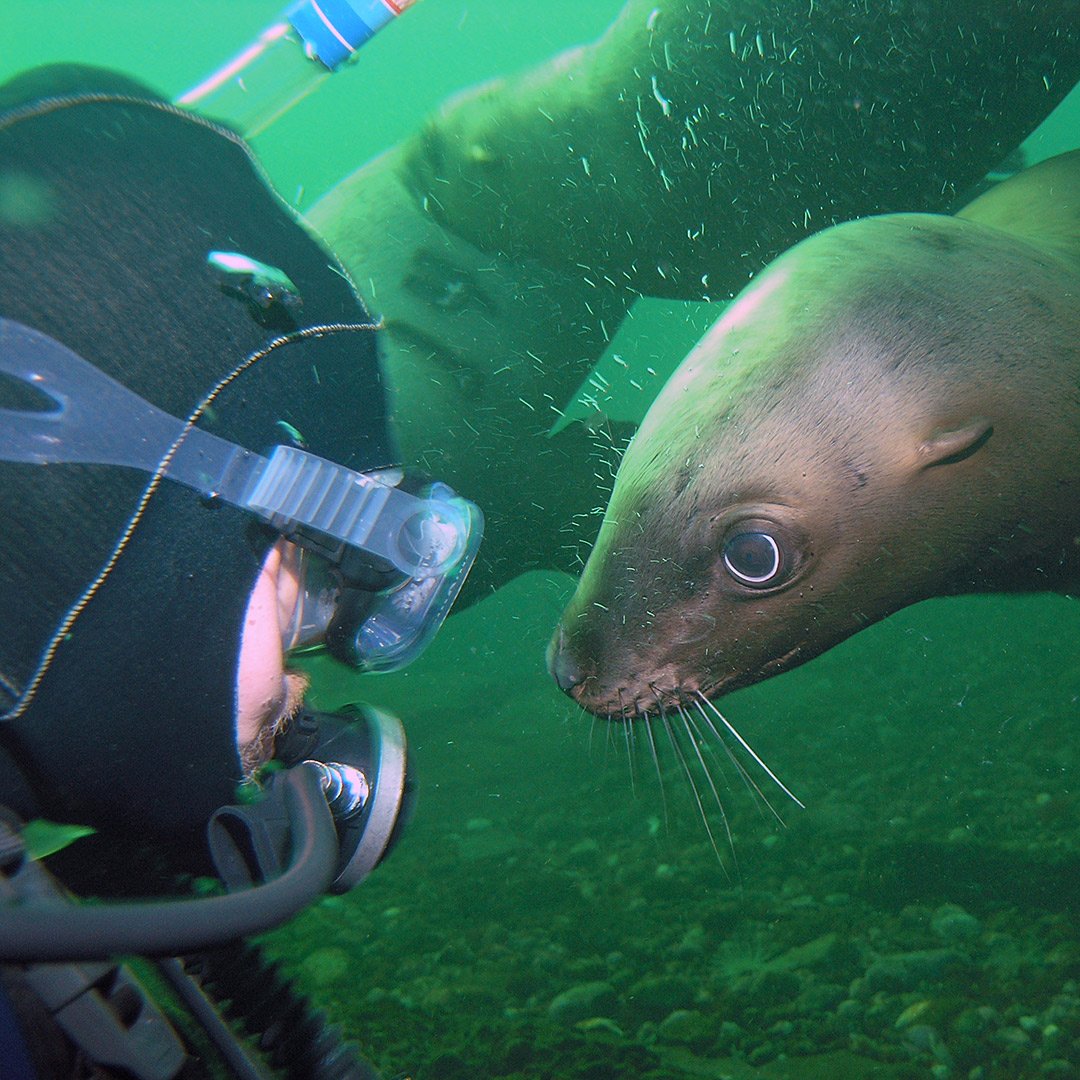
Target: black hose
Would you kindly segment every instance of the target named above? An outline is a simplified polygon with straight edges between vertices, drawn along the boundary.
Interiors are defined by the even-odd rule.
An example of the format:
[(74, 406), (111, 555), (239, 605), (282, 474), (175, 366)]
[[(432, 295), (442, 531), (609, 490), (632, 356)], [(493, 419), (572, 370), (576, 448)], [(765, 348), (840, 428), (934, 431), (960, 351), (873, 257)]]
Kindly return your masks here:
[[(39, 897), (0, 907), (0, 962), (65, 962), (104, 959), (118, 953), (169, 956), (222, 944), (280, 925), (321, 895), (335, 877), (338, 855), (337, 833), (315, 769), (299, 765), (280, 774), (285, 791), (294, 845), (290, 866), (280, 877), (257, 887), (223, 896), (160, 902), (77, 905), (57, 897), (51, 878)], [(18, 873), (31, 876), (41, 868), (29, 862)]]

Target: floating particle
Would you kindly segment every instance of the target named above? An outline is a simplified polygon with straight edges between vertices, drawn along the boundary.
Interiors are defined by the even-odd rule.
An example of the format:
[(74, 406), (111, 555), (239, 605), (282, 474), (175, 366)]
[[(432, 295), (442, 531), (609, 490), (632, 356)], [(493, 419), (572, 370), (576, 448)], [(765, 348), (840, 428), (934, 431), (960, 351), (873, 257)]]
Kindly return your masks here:
[(671, 106), (670, 101), (663, 96), (659, 89), (655, 73), (651, 78), (652, 89), (654, 98), (660, 106), (665, 117), (671, 116)]

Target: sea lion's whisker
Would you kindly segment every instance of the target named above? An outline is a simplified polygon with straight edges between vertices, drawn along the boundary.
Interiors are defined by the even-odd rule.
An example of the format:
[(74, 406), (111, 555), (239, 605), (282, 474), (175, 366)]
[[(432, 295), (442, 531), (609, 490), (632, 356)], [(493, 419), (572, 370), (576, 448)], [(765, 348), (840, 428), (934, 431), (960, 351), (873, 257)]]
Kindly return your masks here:
[[(618, 689), (619, 711), (619, 722), (625, 722), (626, 716), (626, 707), (623, 701), (622, 689)], [(613, 738), (612, 729), (614, 725), (613, 722), (608, 722), (605, 726), (605, 732), (608, 750), (610, 750), (613, 742)]]
[[(722, 750), (728, 763), (733, 767), (748, 792), (752, 795), (756, 794), (762, 802), (767, 802), (762, 792), (750, 777), (742, 763), (706, 716), (702, 715), (701, 720), (708, 728), (708, 734), (699, 726), (699, 722), (687, 708), (687, 719), (692, 724), (700, 743), (712, 759), (720, 766), (727, 790), (733, 792), (732, 786), (723, 767), (724, 761), (720, 758), (717, 747)], [(694, 707), (701, 714), (701, 706), (695, 700)], [(755, 799), (755, 805), (759, 813), (762, 812)]]
[(699, 741), (700, 735), (692, 724), (691, 718), (683, 706), (679, 705), (677, 709), (682, 719), (689, 738), (718, 808), (719, 815), (724, 827), (733, 858), (737, 868), (737, 861), (730, 823), (712, 776), (701, 750)]
[(612, 752), (615, 745), (615, 738), (613, 732), (613, 724), (605, 724), (605, 746), (606, 754), (610, 754)]
[(654, 718), (646, 714), (642, 718), (647, 734), (651, 754), (659, 783), (665, 828), (666, 832), (670, 827), (665, 787), (653, 729)]
[(710, 825), (696, 784), (684, 753), (678, 742), (667, 714), (662, 711), (661, 718), (674, 752), (681, 765), (688, 782), (711, 845), (718, 861), (725, 874), (729, 876), (727, 870), (716, 843), (713, 831)]
[(635, 764), (635, 752), (633, 726), (633, 720), (623, 720), (624, 735), (628, 757), (631, 788), (632, 793), (636, 798), (637, 792)]
[(760, 807), (764, 804), (781, 825), (787, 826), (785, 821), (741, 762), (703, 709), (699, 702), (695, 701), (694, 705), (714, 737), (712, 741), (702, 738), (707, 750), (715, 756), (717, 746), (722, 748), (727, 758), (740, 777), (748, 792), (758, 797), (753, 804), (764, 821), (765, 817)]
[[(715, 715), (759, 766), (785, 794), (801, 808), (805, 809), (805, 804), (796, 796), (790, 790), (765, 763), (728, 720), (723, 715), (718, 709), (699, 689), (694, 692), (699, 702)], [(706, 715), (703, 711), (702, 716)]]

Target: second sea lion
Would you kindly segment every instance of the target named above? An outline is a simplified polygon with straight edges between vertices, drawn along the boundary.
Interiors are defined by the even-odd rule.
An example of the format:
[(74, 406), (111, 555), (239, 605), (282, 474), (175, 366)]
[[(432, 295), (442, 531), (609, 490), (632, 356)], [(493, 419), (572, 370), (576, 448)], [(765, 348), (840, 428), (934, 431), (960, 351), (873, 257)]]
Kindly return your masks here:
[(986, 193), (954, 217), (900, 213), (864, 219), (821, 232), (778, 258), (744, 290), (681, 365), (657, 399), (623, 459), (597, 542), (549, 649), (549, 667), (558, 684), (590, 712), (615, 717), (666, 712), (750, 684), (800, 664), (901, 607), (931, 596), (986, 591), (1075, 590), (1080, 584), (1080, 150), (1040, 164)]

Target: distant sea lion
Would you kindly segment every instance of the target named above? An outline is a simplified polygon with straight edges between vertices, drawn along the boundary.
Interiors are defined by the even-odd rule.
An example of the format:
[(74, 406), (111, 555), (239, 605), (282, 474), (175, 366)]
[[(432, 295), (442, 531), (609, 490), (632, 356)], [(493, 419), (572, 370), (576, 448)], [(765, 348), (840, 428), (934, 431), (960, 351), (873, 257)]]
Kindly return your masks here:
[(890, 214), (836, 226), (797, 245), (759, 275), (689, 354), (656, 400), (622, 462), (598, 540), (549, 649), (549, 667), (560, 686), (591, 712), (615, 717), (664, 712), (756, 682), (811, 659), (866, 626), (924, 597), (978, 591), (1073, 590), (1080, 586), (1080, 150), (1039, 164), (978, 198), (957, 215)]

